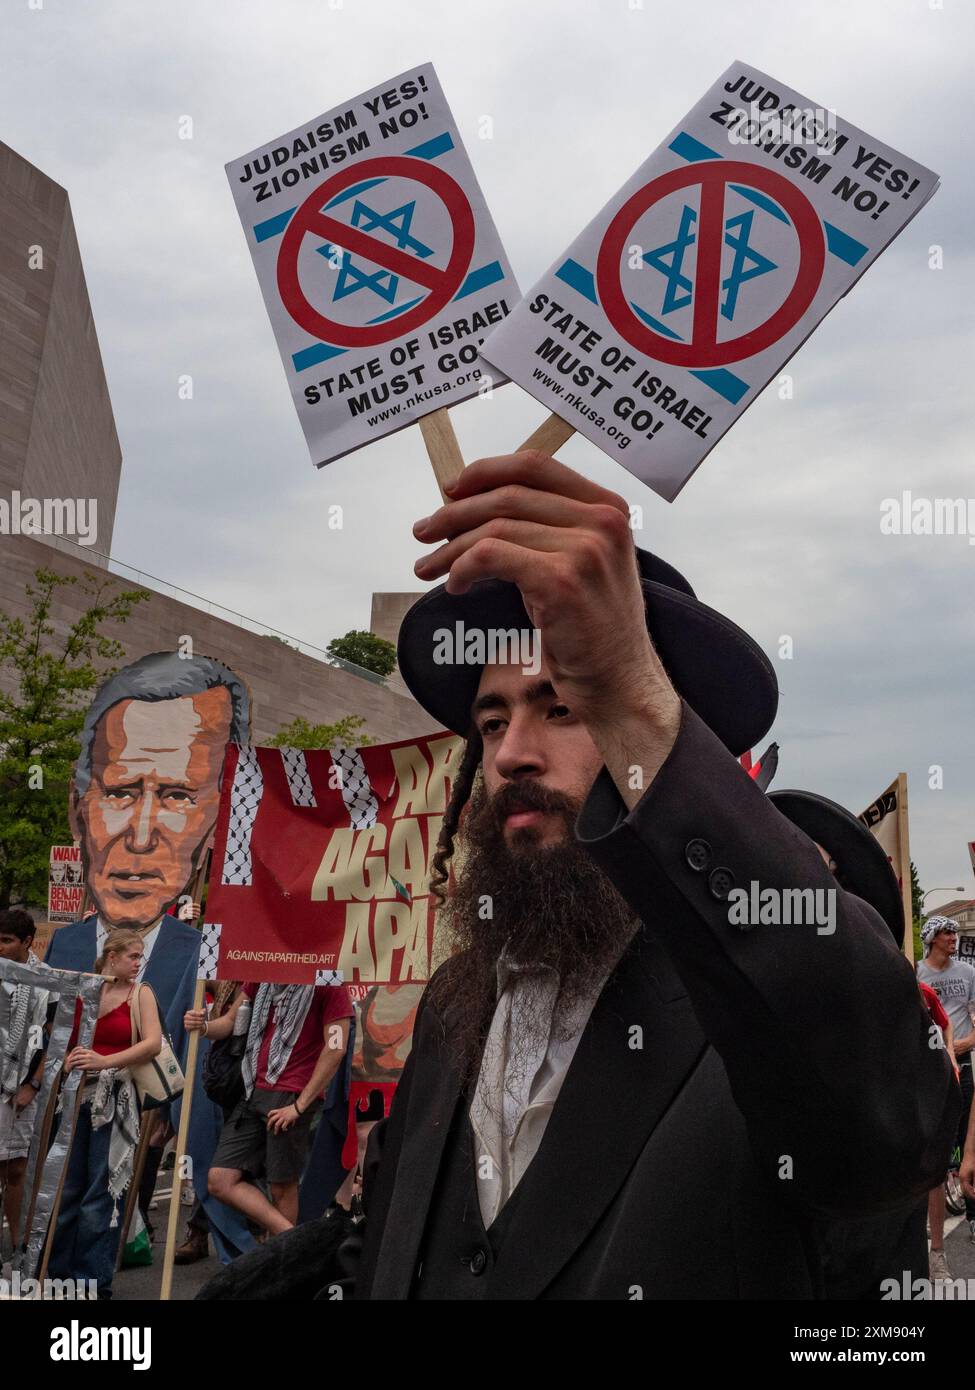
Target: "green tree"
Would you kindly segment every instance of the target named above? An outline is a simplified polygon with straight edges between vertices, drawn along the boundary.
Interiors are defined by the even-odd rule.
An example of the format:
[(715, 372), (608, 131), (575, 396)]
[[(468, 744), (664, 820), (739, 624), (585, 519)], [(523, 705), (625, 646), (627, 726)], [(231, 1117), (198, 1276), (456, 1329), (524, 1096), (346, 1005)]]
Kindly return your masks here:
[(336, 745), (351, 747), (362, 747), (374, 744), (378, 741), (359, 730), (365, 725), (365, 719), (359, 716), (347, 716), (331, 724), (311, 724), (301, 716), (282, 727), (268, 743), (273, 747), (293, 747), (303, 749), (329, 749)]
[(920, 928), (922, 923), (923, 903), (923, 895), (915, 862), (911, 861), (910, 865), (914, 948), (914, 957), (917, 962), (923, 958), (923, 947), (920, 936)]
[(374, 672), (384, 678), (392, 672), (396, 663), (396, 649), (394, 644), (368, 631), (352, 630), (343, 636), (330, 641), (326, 649), (328, 655), (354, 664), (366, 670)]
[[(125, 622), (136, 604), (151, 596), (144, 590), (118, 591), (111, 576), (86, 573), (79, 579), (41, 567), (35, 571), (35, 584), (25, 587), (31, 607), (27, 617), (13, 617), (0, 611), (0, 766), (0, 906), (45, 903), (50, 845), (70, 841), (67, 817), (68, 784), (80, 747), (78, 738), (91, 693), (115, 668), (111, 665), (124, 655), (122, 644), (104, 635), (103, 626), (110, 622)], [(77, 586), (88, 606), (66, 629), (52, 621), (51, 611), (62, 591)]]

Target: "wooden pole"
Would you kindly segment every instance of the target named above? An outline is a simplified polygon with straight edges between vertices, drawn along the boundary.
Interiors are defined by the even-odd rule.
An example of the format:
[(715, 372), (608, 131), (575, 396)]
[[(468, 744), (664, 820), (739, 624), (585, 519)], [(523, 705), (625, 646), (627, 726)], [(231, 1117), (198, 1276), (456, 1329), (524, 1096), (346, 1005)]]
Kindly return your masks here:
[(897, 779), (897, 833), (898, 853), (901, 870), (901, 894), (905, 921), (904, 954), (914, 964), (912, 878), (909, 841), (908, 818), (908, 797), (907, 774), (901, 771)]
[(446, 406), (420, 418), (418, 423), (443, 499), (448, 500), (444, 487), (456, 480), (464, 470), (464, 463), (456, 436)]
[[(176, 1148), (161, 1285), (159, 1297), (160, 1301), (168, 1301), (171, 1295), (176, 1239), (179, 1221), (183, 1181), (182, 1166), (186, 1149), (200, 1035), (199, 1030), (193, 1030), (189, 1036), (185, 1074), (185, 1082), (181, 1100), (181, 1109)], [(203, 1007), (205, 996), (205, 980), (197, 978), (192, 1007), (195, 1012)]]
[[(182, 1164), (186, 1149), (199, 1045), (200, 1033), (195, 1030), (189, 1036), (186, 1063), (184, 1088), (181, 1099), (180, 1121), (177, 1137), (160, 1294), (160, 1301), (168, 1301), (171, 1294), (176, 1240), (178, 1229), (183, 1183)], [(212, 855), (212, 839), (208, 844), (188, 886), (192, 903), (201, 901), (208, 880)], [(195, 986), (192, 1008), (197, 1011), (204, 1006), (206, 981), (198, 977)]]
[(554, 455), (576, 432), (574, 428), (559, 416), (552, 414), (519, 447), (519, 451), (528, 450), (537, 450), (548, 455)]
[(122, 1229), (116, 1260), (116, 1272), (121, 1268), (122, 1260), (137, 1202), (149, 1146), (149, 1139), (153, 1130), (154, 1112), (144, 1112), (140, 1121), (140, 1135), (133, 1162), (133, 1173), (127, 1194)]

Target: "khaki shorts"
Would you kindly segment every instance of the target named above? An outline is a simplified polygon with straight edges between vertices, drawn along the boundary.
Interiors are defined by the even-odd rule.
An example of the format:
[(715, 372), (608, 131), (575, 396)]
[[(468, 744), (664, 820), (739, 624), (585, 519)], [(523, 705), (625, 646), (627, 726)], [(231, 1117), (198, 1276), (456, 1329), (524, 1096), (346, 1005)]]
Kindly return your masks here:
[(299, 1093), (280, 1090), (267, 1091), (255, 1087), (250, 1098), (239, 1101), (223, 1127), (210, 1167), (238, 1170), (254, 1178), (265, 1178), (268, 1183), (287, 1184), (300, 1181), (310, 1150), (313, 1121), (323, 1105), (320, 1099), (311, 1103), (296, 1122), (285, 1131), (274, 1133), (267, 1128), (267, 1116), (272, 1110), (290, 1105)]
[(34, 1099), (20, 1114), (16, 1114), (13, 1104), (0, 1102), (0, 1162), (28, 1157), (38, 1104)]

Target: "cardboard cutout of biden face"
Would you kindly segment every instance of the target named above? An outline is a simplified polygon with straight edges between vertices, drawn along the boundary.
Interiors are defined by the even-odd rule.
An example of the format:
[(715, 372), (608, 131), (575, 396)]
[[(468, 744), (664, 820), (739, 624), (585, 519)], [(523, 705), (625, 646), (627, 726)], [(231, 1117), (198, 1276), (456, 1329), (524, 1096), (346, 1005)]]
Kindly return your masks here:
[(229, 668), (207, 657), (187, 658), (173, 652), (152, 654), (124, 668), (99, 688), (86, 717), (70, 796), (69, 815), (73, 835), (80, 842), (87, 886), (99, 917), (107, 927), (151, 927), (185, 893), (213, 831), (218, 809), (220, 778), (227, 742), (248, 742), (250, 700), (245, 686)]

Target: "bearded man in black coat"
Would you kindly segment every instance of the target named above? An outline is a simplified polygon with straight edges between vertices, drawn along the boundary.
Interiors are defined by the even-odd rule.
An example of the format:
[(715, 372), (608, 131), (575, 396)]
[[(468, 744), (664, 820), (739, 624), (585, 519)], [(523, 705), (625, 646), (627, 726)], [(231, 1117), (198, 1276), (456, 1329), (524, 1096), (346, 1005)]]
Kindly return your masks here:
[[(878, 911), (835, 880), (821, 851), (756, 786), (736, 758), (769, 730), (778, 695), (770, 663), (745, 632), (697, 600), (686, 579), (654, 555), (634, 550), (626, 502), (542, 454), (525, 452), (473, 464), (449, 491), (449, 502), (413, 528), (420, 542), (441, 544), (415, 567), (422, 579), (447, 578), (413, 607), (400, 629), (399, 669), (419, 703), (441, 723), (467, 736), (436, 860), (435, 889), (446, 895), (453, 953), (427, 986), (391, 1116), (374, 1130), (366, 1163), (363, 1223), (341, 1249), (341, 1270), (320, 1268), (326, 1298), (343, 1289), (362, 1299), (803, 1299), (883, 1296), (884, 1282), (926, 1273), (925, 1193), (944, 1176), (958, 1111), (957, 1088), (946, 1053), (933, 1047), (913, 974)], [(298, 1228), (262, 1257), (304, 1262), (312, 1232)], [(542, 644), (524, 667), (524, 631)], [(494, 660), (506, 632), (515, 661)], [(458, 829), (464, 850), (447, 881)], [(456, 663), (443, 660), (452, 633)]]

